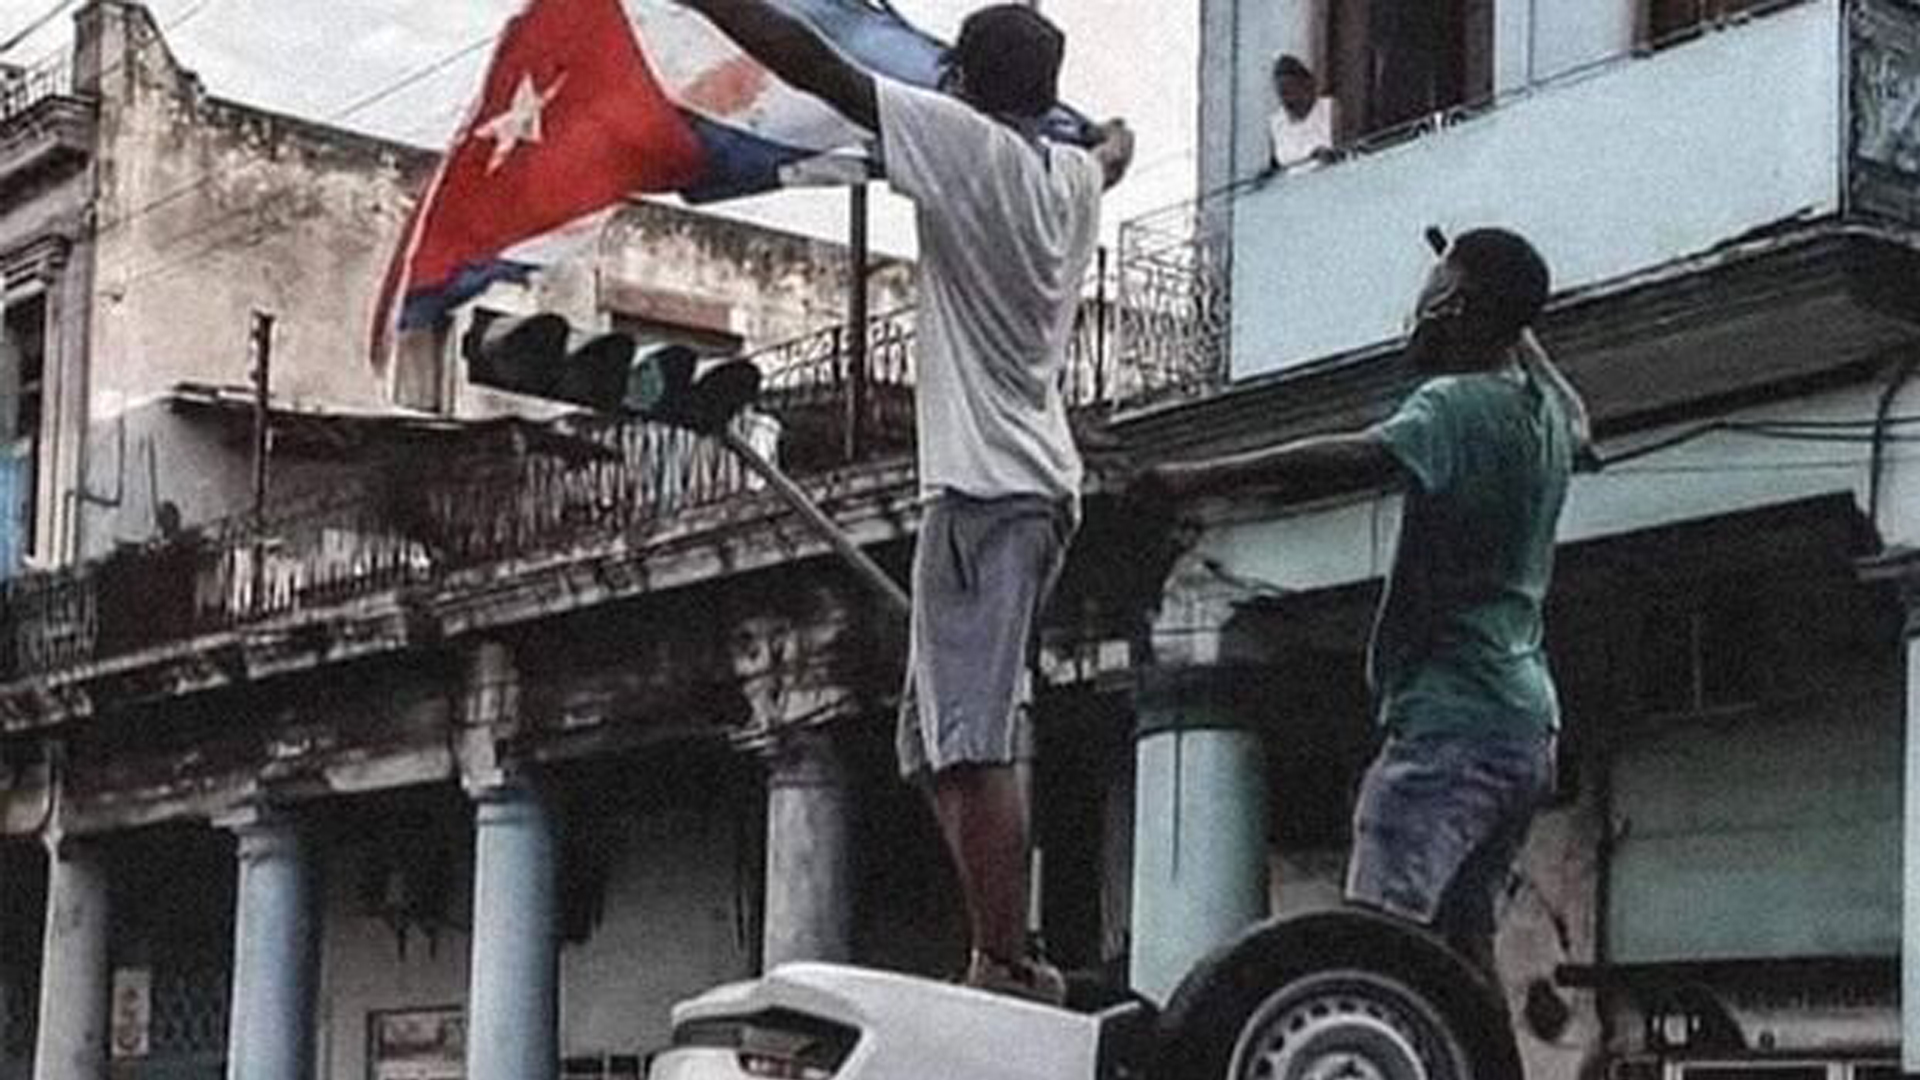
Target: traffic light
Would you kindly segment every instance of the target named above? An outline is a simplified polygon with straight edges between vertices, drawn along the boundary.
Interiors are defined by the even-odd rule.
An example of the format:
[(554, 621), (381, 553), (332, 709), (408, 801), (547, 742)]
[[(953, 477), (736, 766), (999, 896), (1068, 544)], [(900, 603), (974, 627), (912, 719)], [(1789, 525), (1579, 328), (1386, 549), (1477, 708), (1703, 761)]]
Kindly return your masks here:
[(577, 333), (563, 317), (549, 313), (511, 319), (484, 311), (477, 314), (462, 344), (471, 382), (504, 391), (567, 403), (604, 413), (629, 414), (705, 433), (716, 433), (758, 396), (760, 377), (757, 368), (743, 360), (723, 360), (703, 369), (700, 355), (684, 345), (657, 346), (642, 352), (634, 337), (618, 332), (590, 335)]

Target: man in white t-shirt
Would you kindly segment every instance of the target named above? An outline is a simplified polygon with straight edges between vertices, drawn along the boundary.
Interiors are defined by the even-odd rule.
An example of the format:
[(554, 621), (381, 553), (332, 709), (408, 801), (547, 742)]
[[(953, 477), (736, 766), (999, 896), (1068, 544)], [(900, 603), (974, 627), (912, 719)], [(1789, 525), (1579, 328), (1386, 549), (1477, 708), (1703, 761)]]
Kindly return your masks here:
[(1069, 428), (1062, 387), (1068, 341), (1098, 239), (1100, 198), (1132, 160), (1132, 134), (1118, 121), (1095, 128), (1092, 150), (1042, 139), (1043, 122), (1054, 110), (1065, 36), (1024, 4), (996, 4), (969, 15), (949, 56), (942, 93), (877, 78), (845, 59), (807, 25), (758, 0), (687, 0), (740, 46), (790, 84), (820, 97), (852, 121), (877, 132), (889, 184), (916, 204), (920, 259), (916, 362), (919, 476), (926, 502), (914, 562), (911, 646), (899, 735), (900, 769), (927, 788), (963, 888), (972, 939), (969, 984), (1056, 1003), (1065, 997), (1060, 973), (1029, 953), (1025, 930), (1030, 837), (1028, 804), (1015, 765), (1025, 719), (1026, 671), (1032, 635), (1077, 521), (1082, 465)]

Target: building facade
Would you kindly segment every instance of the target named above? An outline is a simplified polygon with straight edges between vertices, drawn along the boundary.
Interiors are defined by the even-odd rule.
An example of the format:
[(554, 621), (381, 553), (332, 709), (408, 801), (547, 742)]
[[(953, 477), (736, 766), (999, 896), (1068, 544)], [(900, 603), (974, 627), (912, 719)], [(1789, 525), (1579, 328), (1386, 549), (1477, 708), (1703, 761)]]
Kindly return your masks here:
[[(719, 449), (655, 427), (559, 416), (464, 384), (454, 326), (415, 339), (384, 369), (361, 360), (365, 309), (429, 156), (207, 96), (135, 4), (86, 5), (73, 62), (0, 83), (0, 267), (5, 267), (11, 533), (0, 683), (0, 1076), (634, 1077), (677, 998), (788, 958), (848, 959), (937, 976), (960, 964), (959, 912), (930, 821), (892, 771), (890, 725), (905, 628)], [(1566, 516), (1549, 641), (1567, 712), (1559, 787), (1510, 894), (1499, 954), (1532, 1075), (1886, 1075), (1920, 1039), (1911, 937), (1916, 633), (1920, 310), (1912, 301), (1920, 13), (1898, 0), (1484, 0), (1430, 5), (1202, 0), (1201, 201), (1126, 227), (1114, 291), (1089, 304), (1069, 374), (1071, 400), (1146, 461), (1250, 448), (1377, 419), (1411, 386), (1397, 338), (1430, 255), (1423, 233), (1502, 223), (1530, 234), (1557, 270), (1543, 336), (1594, 407), (1607, 468), (1578, 478)], [(1139, 520), (1114, 496), (1118, 464), (1094, 450), (1085, 521), (1043, 632), (1033, 765), (1040, 857), (1034, 926), (1057, 959), (1162, 1000), (1200, 954), (1259, 919), (1337, 903), (1353, 787), (1372, 749), (1362, 651), (1399, 511), (1392, 492), (1242, 493), (1197, 507), (1191, 527)], [(840, 251), (651, 204), (627, 211), (590, 255), (479, 303), (753, 355), (768, 385), (749, 427), (859, 541), (903, 575), (918, 512), (911, 458), (911, 314), (833, 328), (847, 284)], [(1269, 172), (1274, 58), (1290, 52), (1318, 71), (1337, 117), (1326, 161)], [(252, 408), (254, 313), (275, 316), (269, 408)], [(252, 438), (266, 416), (269, 496), (255, 510)], [(875, 279), (875, 310), (906, 301), (905, 267)]]
[[(1511, 888), (1498, 952), (1530, 1076), (1883, 1075), (1916, 1069), (1912, 859), (1913, 836), (1911, 594), (1900, 589), (1920, 528), (1920, 469), (1911, 448), (1920, 388), (1913, 289), (1914, 101), (1920, 10), (1871, 0), (1712, 4), (1608, 0), (1434, 4), (1427, 25), (1394, 4), (1206, 0), (1203, 9), (1201, 202), (1134, 225), (1121, 261), (1139, 296), (1199, 298), (1194, 317), (1145, 335), (1155, 348), (1197, 349), (1226, 374), (1217, 394), (1127, 422), (1132, 438), (1169, 459), (1258, 446), (1380, 419), (1413, 384), (1398, 343), (1432, 253), (1424, 234), (1501, 224), (1531, 237), (1555, 269), (1555, 296), (1540, 334), (1593, 407), (1605, 469), (1577, 477), (1564, 518), (1548, 641), (1565, 708), (1559, 785)], [(1138, 752), (1133, 973), (1148, 992), (1164, 993), (1202, 948), (1244, 921), (1336, 900), (1352, 791), (1370, 750), (1362, 667), (1368, 615), (1389, 559), (1399, 506), (1391, 492), (1318, 493), (1310, 501), (1246, 493), (1205, 507), (1206, 528), (1171, 578), (1153, 649)], [(1314, 70), (1340, 118), (1324, 160), (1276, 173), (1267, 167), (1275, 58), (1292, 54)], [(1263, 823), (1221, 849), (1223, 805)], [(1211, 926), (1182, 917), (1194, 909), (1221, 913)]]
[[(7, 423), (3, 521), (5, 734), (0, 739), (0, 1077), (635, 1075), (673, 1000), (782, 955), (849, 955), (856, 939), (903, 964), (936, 964), (947, 927), (897, 915), (915, 890), (934, 891), (921, 843), (847, 835), (833, 809), (867, 783), (904, 818), (914, 806), (870, 763), (805, 733), (876, 713), (898, 675), (888, 624), (725, 452), (681, 432), (578, 417), (469, 385), (458, 353), (464, 322), (413, 337), (385, 367), (365, 359), (371, 301), (432, 154), (216, 97), (179, 64), (147, 8), (105, 0), (80, 8), (73, 54), (0, 80), (0, 368)], [(580, 326), (765, 358), (772, 413), (746, 418), (749, 438), (818, 472), (846, 458), (844, 319), (850, 259), (837, 245), (636, 201), (585, 251), (528, 286), (496, 287), (478, 305), (507, 314), (557, 310)], [(914, 502), (896, 431), (890, 464), (834, 481), (834, 505), (869, 542), (897, 542)], [(873, 426), (899, 413), (906, 352), (897, 320), (874, 331)], [(767, 842), (768, 825), (830, 840), (797, 891), (767, 893), (768, 860), (799, 849)], [(908, 303), (911, 267), (882, 258), (868, 281), (874, 311)], [(888, 903), (845, 905), (857, 873)], [(272, 318), (270, 363), (262, 360), (261, 314)]]

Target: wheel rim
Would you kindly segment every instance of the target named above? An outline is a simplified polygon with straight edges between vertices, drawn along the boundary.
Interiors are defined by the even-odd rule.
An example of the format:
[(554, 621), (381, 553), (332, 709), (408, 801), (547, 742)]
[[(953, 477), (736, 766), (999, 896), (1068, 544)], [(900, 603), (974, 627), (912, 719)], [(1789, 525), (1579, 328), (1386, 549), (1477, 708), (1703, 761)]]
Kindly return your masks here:
[(1282, 986), (1253, 1012), (1236, 1041), (1228, 1074), (1231, 1080), (1470, 1080), (1465, 1055), (1439, 1013), (1422, 994), (1394, 978), (1373, 972), (1337, 971), (1314, 974)]

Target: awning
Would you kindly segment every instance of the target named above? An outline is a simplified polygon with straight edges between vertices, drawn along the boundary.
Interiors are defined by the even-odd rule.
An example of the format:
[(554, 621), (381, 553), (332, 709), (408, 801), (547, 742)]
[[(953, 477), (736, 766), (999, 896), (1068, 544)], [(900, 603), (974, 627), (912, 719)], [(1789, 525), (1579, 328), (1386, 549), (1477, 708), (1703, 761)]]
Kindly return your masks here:
[[(592, 423), (573, 416), (543, 423), (519, 417), (463, 419), (409, 411), (372, 412), (281, 401), (268, 404), (273, 453), (276, 457), (325, 461), (352, 461), (387, 452), (407, 451), (512, 457), (539, 454), (575, 462), (619, 459), (618, 451), (585, 429)], [(170, 408), (185, 416), (217, 424), (238, 439), (251, 435), (255, 404), (252, 388), (185, 382), (177, 384), (167, 398)]]

